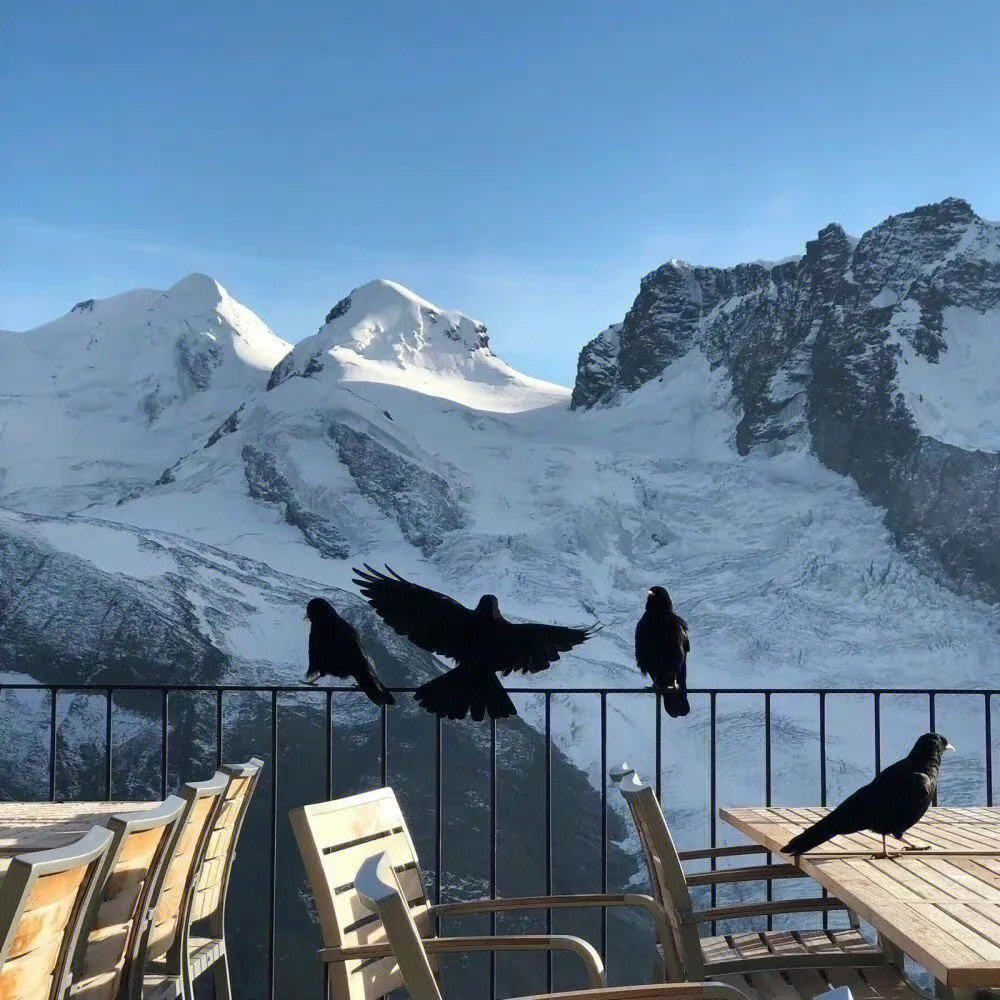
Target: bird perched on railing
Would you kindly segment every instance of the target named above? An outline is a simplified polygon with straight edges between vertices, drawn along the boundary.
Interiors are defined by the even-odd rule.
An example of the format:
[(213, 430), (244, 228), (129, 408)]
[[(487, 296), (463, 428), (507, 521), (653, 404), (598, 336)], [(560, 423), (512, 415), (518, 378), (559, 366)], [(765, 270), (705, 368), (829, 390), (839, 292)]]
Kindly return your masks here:
[(534, 673), (544, 670), (564, 652), (587, 640), (597, 629), (509, 622), (500, 613), (496, 596), (483, 594), (475, 609), (469, 609), (448, 596), (413, 583), (386, 567), (388, 576), (365, 564), (365, 570), (354, 569), (356, 583), (372, 607), (393, 629), (427, 651), (452, 659), (456, 668), (419, 686), (415, 698), (426, 710), (445, 718), (460, 719), (471, 713), (473, 720), (510, 717), (518, 713), (496, 674), (507, 675), (514, 671)]
[(836, 836), (870, 830), (882, 836), (882, 858), (890, 857), (885, 844), (888, 834), (905, 844), (903, 851), (926, 850), (907, 841), (902, 835), (923, 817), (934, 799), (943, 754), (954, 749), (947, 739), (935, 733), (927, 733), (920, 736), (907, 756), (886, 768), (870, 783), (857, 790), (826, 816), (789, 841), (781, 850), (783, 854), (797, 856), (815, 848)]
[(321, 598), (313, 598), (308, 602), (305, 616), (311, 623), (308, 648), (309, 668), (303, 681), (313, 684), (323, 675), (343, 678), (354, 677), (360, 690), (377, 705), (392, 705), (396, 700), (379, 679), (354, 627), (340, 616), (328, 602)]
[(690, 711), (686, 690), (687, 657), (690, 650), (687, 622), (673, 611), (672, 601), (667, 591), (662, 586), (654, 586), (648, 591), (645, 610), (637, 625), (635, 635), (635, 655), (640, 671), (651, 678), (654, 688), (662, 697), (664, 708), (670, 717), (686, 716)]

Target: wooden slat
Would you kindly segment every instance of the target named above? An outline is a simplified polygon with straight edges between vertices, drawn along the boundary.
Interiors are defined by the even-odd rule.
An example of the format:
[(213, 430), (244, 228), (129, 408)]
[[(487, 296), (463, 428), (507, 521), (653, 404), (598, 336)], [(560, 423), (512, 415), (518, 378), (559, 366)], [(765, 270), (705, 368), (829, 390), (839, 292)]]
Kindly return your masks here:
[(330, 885), (335, 889), (352, 884), (360, 865), (369, 857), (378, 852), (385, 852), (391, 864), (396, 868), (412, 865), (416, 863), (409, 837), (403, 833), (395, 833), (373, 841), (369, 841), (324, 855), (322, 863)]
[[(893, 860), (874, 860), (865, 852), (881, 850), (881, 839), (868, 832), (834, 840), (799, 859), (800, 867), (948, 986), (987, 987), (1000, 985), (1000, 813), (994, 810), (933, 808), (906, 836), (912, 842), (930, 844), (930, 852), (908, 852)], [(783, 807), (779, 809), (721, 809), (721, 817), (762, 846), (778, 853), (789, 836), (802, 830), (825, 811), (812, 808)], [(882, 978), (887, 989), (896, 990), (892, 981)]]

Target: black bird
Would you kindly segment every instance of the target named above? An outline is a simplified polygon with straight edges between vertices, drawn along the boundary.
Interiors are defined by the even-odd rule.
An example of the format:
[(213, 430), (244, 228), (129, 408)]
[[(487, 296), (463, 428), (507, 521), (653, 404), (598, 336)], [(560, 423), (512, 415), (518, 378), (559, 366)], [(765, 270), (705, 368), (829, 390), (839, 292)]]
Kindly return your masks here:
[(926, 733), (919, 738), (907, 756), (886, 768), (871, 782), (854, 792), (829, 814), (795, 837), (780, 850), (783, 854), (797, 856), (818, 846), (835, 836), (870, 830), (881, 835), (883, 848), (881, 857), (889, 857), (886, 845), (886, 836), (891, 835), (905, 844), (904, 850), (926, 850), (911, 844), (902, 834), (922, 818), (934, 798), (943, 753), (955, 749), (944, 737), (934, 733)]
[(306, 615), (311, 624), (309, 639), (309, 669), (304, 679), (306, 683), (315, 683), (322, 675), (342, 678), (353, 677), (361, 690), (377, 705), (391, 705), (396, 701), (379, 679), (369, 658), (363, 649), (356, 631), (352, 625), (341, 617), (327, 601), (321, 598), (313, 598), (307, 604)]
[(648, 591), (645, 610), (637, 625), (635, 635), (635, 655), (640, 671), (651, 678), (654, 687), (661, 695), (666, 713), (673, 718), (687, 715), (690, 711), (686, 690), (687, 657), (690, 650), (687, 622), (674, 613), (670, 596), (663, 587), (655, 586)]
[(427, 710), (445, 718), (460, 719), (469, 714), (478, 722), (488, 714), (491, 718), (504, 718), (518, 714), (497, 676), (515, 671), (535, 673), (545, 669), (564, 652), (588, 639), (596, 630), (529, 623), (511, 623), (501, 615), (495, 595), (483, 595), (473, 611), (445, 595), (410, 582), (386, 566), (388, 576), (365, 564), (365, 571), (355, 569), (355, 583), (373, 608), (393, 629), (427, 651), (453, 659), (455, 668), (417, 688), (416, 700)]

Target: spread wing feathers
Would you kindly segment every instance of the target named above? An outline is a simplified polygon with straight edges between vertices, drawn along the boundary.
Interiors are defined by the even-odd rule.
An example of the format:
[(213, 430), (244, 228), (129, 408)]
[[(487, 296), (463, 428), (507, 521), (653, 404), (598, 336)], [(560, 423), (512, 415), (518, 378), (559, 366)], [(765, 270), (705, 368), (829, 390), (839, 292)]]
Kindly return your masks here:
[(371, 606), (390, 627), (424, 649), (460, 661), (468, 651), (468, 630), (472, 615), (471, 611), (448, 596), (408, 581), (386, 566), (387, 575), (376, 570), (366, 563), (363, 570), (354, 569), (354, 582)]
[(500, 649), (496, 651), (495, 660), (502, 665), (501, 674), (507, 675), (515, 671), (534, 673), (544, 670), (559, 657), (560, 653), (567, 651), (591, 637), (598, 629), (578, 628), (532, 623), (512, 623), (504, 622), (505, 626), (499, 638)]

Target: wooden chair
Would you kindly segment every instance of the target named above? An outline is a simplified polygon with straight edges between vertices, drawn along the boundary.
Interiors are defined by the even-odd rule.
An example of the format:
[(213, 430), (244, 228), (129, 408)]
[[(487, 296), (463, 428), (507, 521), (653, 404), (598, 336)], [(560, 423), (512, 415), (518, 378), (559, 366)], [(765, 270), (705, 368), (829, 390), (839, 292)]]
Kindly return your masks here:
[[(186, 995), (193, 996), (193, 980), (212, 969), (216, 1000), (230, 1000), (232, 994), (225, 938), (225, 909), (228, 886), (240, 831), (264, 762), (256, 757), (242, 764), (222, 766), (222, 771), (229, 779), (221, 804), (211, 820), (190, 909), (188, 928), (183, 937), (183, 969)], [(194, 923), (203, 925), (196, 935), (191, 927)]]
[[(73, 982), (70, 992), (71, 1000), (116, 1000), (128, 973), (146, 921), (155, 883), (169, 855), (185, 801), (177, 796), (171, 796), (154, 809), (112, 815), (106, 821), (113, 838), (98, 880), (98, 887), (91, 897), (73, 965)], [(136, 993), (129, 1000), (140, 1000)]]
[[(450, 903), (433, 907), (429, 902), (415, 850), (393, 790), (387, 787), (351, 797), (293, 809), (290, 818), (318, 910), (324, 947), (320, 954), (325, 966), (326, 996), (332, 1000), (360, 1000), (381, 995), (401, 982), (378, 922), (361, 902), (352, 884), (360, 862), (376, 851), (386, 852), (433, 964), (443, 952), (516, 949), (567, 950), (579, 956), (594, 987), (604, 984), (603, 964), (590, 944), (578, 938), (558, 935), (435, 937), (436, 920), (479, 912), (597, 906), (632, 906), (644, 909), (650, 916), (660, 942), (670, 942), (670, 932), (662, 909), (650, 896), (602, 894), (523, 897)], [(363, 958), (356, 950), (376, 947), (381, 949), (379, 959), (367, 951)]]
[[(405, 985), (411, 1000), (442, 1000), (433, 962), (436, 957), (430, 946), (436, 943), (421, 936), (414, 919), (413, 909), (400, 885), (393, 863), (383, 850), (363, 861), (353, 880), (358, 902), (373, 913), (378, 929), (376, 936), (384, 939), (385, 944), (360, 946), (351, 950), (381, 956), (388, 951), (392, 958), (391, 974), (367, 981), (364, 990), (357, 993), (367, 1000), (377, 1000), (399, 985)], [(648, 986), (609, 988), (603, 986), (587, 990), (539, 995), (534, 1000), (598, 1000), (745, 1000), (737, 989), (719, 983), (698, 984), (659, 984)]]
[(183, 943), (200, 861), (214, 817), (229, 784), (229, 776), (218, 771), (207, 781), (186, 783), (179, 791), (184, 805), (170, 853), (154, 889), (150, 915), (131, 971), (128, 996), (145, 1000), (192, 1000), (184, 988)]
[(857, 1000), (914, 1000), (918, 995), (891, 964), (901, 960), (898, 955), (873, 946), (862, 936), (855, 920), (848, 929), (747, 932), (699, 937), (699, 925), (759, 915), (846, 909), (838, 900), (822, 898), (795, 899), (694, 909), (689, 889), (695, 886), (803, 876), (794, 866), (784, 864), (722, 869), (693, 875), (685, 874), (681, 861), (766, 853), (764, 848), (753, 846), (677, 852), (653, 788), (639, 780), (633, 769), (624, 764), (612, 771), (633, 818), (648, 868), (653, 895), (663, 905), (673, 932), (673, 947), (663, 954), (666, 977), (688, 981), (716, 980), (734, 986), (754, 1000), (801, 1000), (840, 986), (848, 986)]
[(54, 849), (23, 854), (13, 858), (0, 886), (0, 999), (5, 1000), (65, 1000), (71, 984), (71, 963), (90, 899), (96, 889), (112, 839), (112, 832), (95, 826), (76, 843)]

